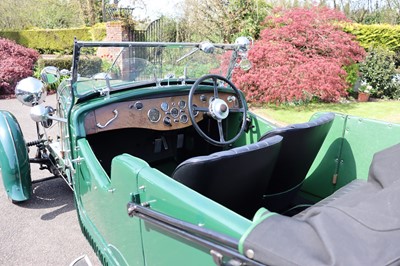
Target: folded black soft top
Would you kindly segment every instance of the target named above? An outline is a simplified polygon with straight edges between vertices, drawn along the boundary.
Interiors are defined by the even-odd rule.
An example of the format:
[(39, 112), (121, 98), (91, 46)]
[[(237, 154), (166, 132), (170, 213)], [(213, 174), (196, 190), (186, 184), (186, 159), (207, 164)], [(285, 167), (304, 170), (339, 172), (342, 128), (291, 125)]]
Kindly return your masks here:
[(248, 257), (267, 265), (400, 265), (400, 144), (394, 146), (375, 154), (369, 170), (368, 181), (354, 181), (333, 194), (322, 203), (314, 205), (299, 215), (292, 217), (288, 217), (267, 211), (258, 213), (252, 226), (240, 241), (239, 250)]

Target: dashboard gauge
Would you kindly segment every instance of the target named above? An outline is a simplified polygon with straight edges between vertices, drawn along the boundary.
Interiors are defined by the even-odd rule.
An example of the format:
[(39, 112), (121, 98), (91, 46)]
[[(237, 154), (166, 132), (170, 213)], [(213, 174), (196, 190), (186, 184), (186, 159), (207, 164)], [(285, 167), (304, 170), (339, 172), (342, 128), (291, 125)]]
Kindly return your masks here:
[(170, 112), (172, 117), (177, 118), (179, 115), (179, 110), (175, 107), (171, 109)]
[(160, 113), (156, 108), (153, 108), (148, 111), (148, 117), (151, 122), (154, 123), (158, 122), (160, 119), (161, 118)]
[(134, 106), (137, 110), (141, 110), (143, 107), (143, 103), (139, 102), (135, 102)]
[(161, 106), (162, 111), (166, 112), (168, 110), (169, 106), (167, 102), (163, 102), (162, 101)]
[(186, 102), (184, 100), (180, 100), (178, 104), (178, 105), (180, 109), (184, 109), (186, 106)]
[(207, 101), (207, 96), (202, 94), (201, 96), (200, 94), (200, 101), (205, 102)]
[[(199, 111), (195, 110), (193, 110), (193, 115), (196, 117), (199, 113)], [(197, 107), (197, 105), (195, 104), (193, 104), (193, 107)]]
[(182, 114), (180, 117), (180, 122), (183, 123), (187, 123), (188, 121), (188, 116), (186, 114)]

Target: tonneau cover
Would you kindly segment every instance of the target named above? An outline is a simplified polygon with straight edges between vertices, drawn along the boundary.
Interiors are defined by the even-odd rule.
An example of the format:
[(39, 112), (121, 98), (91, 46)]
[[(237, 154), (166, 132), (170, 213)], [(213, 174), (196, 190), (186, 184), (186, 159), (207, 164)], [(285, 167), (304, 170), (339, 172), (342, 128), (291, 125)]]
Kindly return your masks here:
[(376, 154), (370, 167), (368, 182), (355, 186), (355, 189), (339, 197), (331, 196), (335, 199), (322, 206), (317, 204), (298, 217), (288, 217), (266, 211), (265, 213), (259, 214), (253, 225), (241, 239), (239, 249), (243, 254), (257, 261), (267, 265), (400, 265), (400, 143)]

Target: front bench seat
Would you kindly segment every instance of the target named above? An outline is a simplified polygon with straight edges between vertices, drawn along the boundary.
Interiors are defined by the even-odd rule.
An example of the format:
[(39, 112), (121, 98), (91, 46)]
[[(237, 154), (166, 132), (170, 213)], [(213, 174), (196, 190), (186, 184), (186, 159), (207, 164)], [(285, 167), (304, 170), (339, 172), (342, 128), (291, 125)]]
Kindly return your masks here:
[(282, 128), (278, 128), (268, 132), (261, 137), (259, 141), (278, 135), (283, 137), (282, 145), (280, 153), (268, 187), (264, 196), (264, 205), (271, 211), (278, 212), (282, 212), (286, 210), (290, 207), (300, 188), (309, 170), (329, 131), (335, 117), (335, 113), (325, 113), (318, 118), (306, 123), (296, 124), (291, 125)]
[(176, 180), (201, 194), (215, 201), (237, 213), (250, 219), (262, 204), (262, 196), (269, 182), (271, 174), (280, 150), (282, 138), (281, 136), (275, 136), (270, 138), (266, 138), (259, 142), (240, 147), (214, 153), (207, 156), (200, 156), (191, 158), (181, 163), (172, 174), (172, 178)]

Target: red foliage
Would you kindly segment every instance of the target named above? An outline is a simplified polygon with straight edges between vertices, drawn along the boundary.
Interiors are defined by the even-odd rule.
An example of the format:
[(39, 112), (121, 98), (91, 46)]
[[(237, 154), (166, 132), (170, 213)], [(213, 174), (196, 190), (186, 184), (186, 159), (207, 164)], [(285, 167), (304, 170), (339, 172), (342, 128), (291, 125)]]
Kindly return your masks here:
[(26, 48), (21, 46), (10, 40), (0, 38), (0, 94), (11, 94), (14, 92), (15, 84), (22, 79), (32, 75), (33, 73), (33, 67), (39, 56), (39, 53), (32, 49)]
[(346, 89), (348, 85), (345, 80), (347, 74), (341, 67), (363, 60), (365, 52), (354, 39), (352, 35), (345, 33), (333, 22), (346, 21), (345, 16), (338, 11), (325, 8), (315, 8), (309, 9), (297, 8), (289, 10), (276, 10), (272, 16), (267, 17), (264, 23), (268, 27), (260, 33), (260, 39), (255, 42), (249, 53), (249, 58), (253, 65), (252, 69), (247, 72), (239, 70), (234, 74), (233, 79), (244, 91), (250, 102), (273, 102), (277, 103), (310, 100), (313, 96), (325, 101), (337, 101), (342, 97), (347, 95)]

